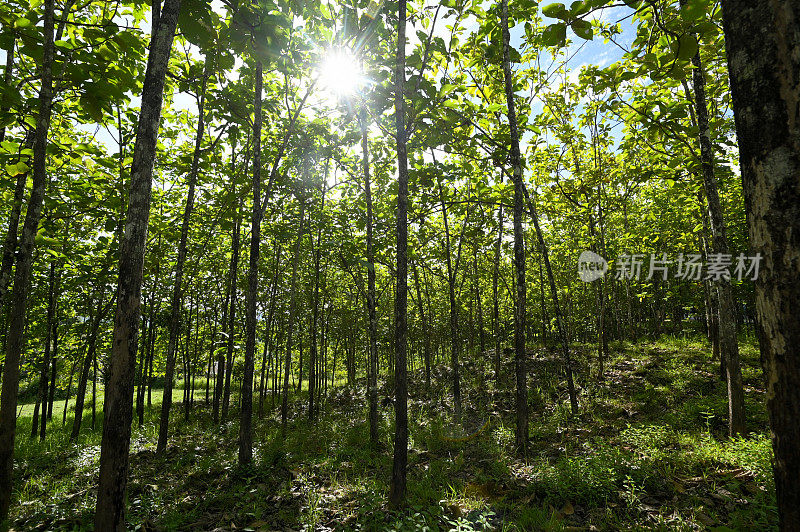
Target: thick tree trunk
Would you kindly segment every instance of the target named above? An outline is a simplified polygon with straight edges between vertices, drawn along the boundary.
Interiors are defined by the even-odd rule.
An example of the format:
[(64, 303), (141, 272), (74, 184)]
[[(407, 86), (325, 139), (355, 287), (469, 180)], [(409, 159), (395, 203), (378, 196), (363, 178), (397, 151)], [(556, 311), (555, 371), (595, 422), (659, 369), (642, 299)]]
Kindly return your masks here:
[[(203, 74), (201, 90), (198, 99), (198, 119), (193, 156), (188, 181), (188, 192), (183, 214), (171, 303), (165, 375), (157, 449), (157, 453), (163, 453), (166, 449), (168, 437), (169, 416), (172, 403), (172, 395), (177, 342), (180, 334), (180, 315), (183, 302), (183, 280), (184, 268), (186, 260), (189, 226), (194, 205), (196, 184), (199, 171), (199, 163), (205, 126), (204, 117), (204, 104), (207, 80), (209, 74), (206, 67)], [(162, 22), (166, 13), (162, 11), (161, 16)], [(184, 383), (185, 389), (188, 383)]]
[(128, 210), (126, 216), (125, 231), (120, 247), (118, 294), (108, 378), (105, 393), (105, 411), (101, 449), (98, 495), (95, 516), (95, 530), (115, 531), (126, 531), (125, 514), (125, 493), (127, 484), (128, 456), (131, 431), (133, 380), (138, 342), (138, 327), (140, 319), (140, 293), (151, 196), (152, 172), (162, 105), (165, 76), (180, 7), (180, 0), (165, 0), (158, 24), (154, 27), (142, 93), (142, 99), (132, 163)]
[(20, 358), (24, 343), (23, 336), (35, 241), (47, 182), (46, 167), (48, 136), (50, 124), (52, 96), (52, 68), (54, 56), (54, 0), (44, 0), (43, 33), (44, 37), (40, 92), (38, 100), (39, 106), (34, 136), (33, 157), (33, 183), (17, 254), (13, 294), (11, 298), (11, 317), (6, 338), (6, 353), (3, 370), (2, 392), (0, 392), (0, 522), (6, 519), (11, 502), (13, 477), (13, 461)]
[(249, 464), (252, 460), (252, 409), (254, 364), (256, 344), (256, 308), (258, 296), (258, 269), (260, 257), (260, 232), (262, 212), (261, 195), (261, 132), (262, 124), (261, 107), (263, 76), (262, 64), (260, 60), (256, 63), (254, 86), (253, 166), (253, 177), (252, 181), (253, 203), (251, 219), (251, 235), (249, 256), (248, 289), (246, 296), (245, 323), (246, 327), (245, 342), (245, 354), (240, 404), (240, 415), (238, 460), (240, 465)]
[(741, 171), (752, 251), (762, 254), (761, 268), (756, 285), (756, 303), (762, 359), (764, 367), (774, 455), (775, 482), (781, 529), (787, 531), (800, 529), (800, 490), (797, 485), (800, 474), (800, 370), (800, 245), (800, 116), (797, 87), (800, 74), (800, 8), (796, 0), (778, 0), (756, 3), (743, 0), (722, 0), (723, 16), (735, 119), (739, 143)]
[(394, 340), (395, 362), (394, 386), (395, 390), (395, 427), (393, 465), (390, 486), (389, 502), (394, 508), (405, 504), (406, 494), (406, 476), (408, 453), (407, 370), (407, 249), (408, 175), (407, 136), (405, 120), (404, 86), (406, 82), (405, 65), (406, 27), (406, 0), (398, 0), (397, 39), (395, 73), (395, 115), (396, 129), (395, 134), (398, 170), (398, 190), (396, 220), (396, 286), (394, 319), (395, 323), (395, 336)]

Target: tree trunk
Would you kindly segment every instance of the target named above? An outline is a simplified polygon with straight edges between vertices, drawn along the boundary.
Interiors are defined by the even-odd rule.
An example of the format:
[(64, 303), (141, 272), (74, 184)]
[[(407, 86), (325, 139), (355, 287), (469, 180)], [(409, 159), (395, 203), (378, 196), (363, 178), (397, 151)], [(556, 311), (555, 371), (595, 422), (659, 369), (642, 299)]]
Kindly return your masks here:
[[(317, 233), (317, 237), (316, 250), (313, 250), (314, 270), (314, 286), (312, 306), (312, 313), (310, 331), (309, 374), (309, 384), (308, 388), (309, 402), (309, 419), (313, 421), (315, 416), (315, 399), (317, 374), (318, 354), (317, 333), (319, 317), (320, 291), (320, 262), (322, 243), (322, 225), (320, 224)], [(326, 183), (323, 183), (322, 194), (320, 205), (320, 216), (324, 212), (326, 188)], [(327, 166), (328, 162), (326, 160), (326, 170), (325, 174), (327, 177)]]
[[(193, 156), (188, 181), (188, 192), (183, 214), (171, 301), (169, 328), (169, 336), (167, 348), (165, 377), (157, 447), (157, 453), (163, 453), (166, 449), (168, 437), (169, 416), (172, 402), (172, 394), (176, 353), (176, 346), (180, 332), (180, 316), (183, 299), (183, 276), (186, 259), (189, 226), (194, 205), (196, 187), (204, 128), (204, 104), (208, 72), (208, 61), (203, 74), (201, 90), (198, 99), (198, 119)], [(166, 13), (161, 12), (162, 21)]]
[(797, 444), (800, 439), (800, 309), (800, 260), (800, 190), (797, 183), (800, 170), (800, 108), (796, 89), (800, 62), (800, 10), (795, 0), (777, 0), (766, 3), (755, 3), (742, 0), (722, 0), (723, 16), (734, 112), (740, 151), (740, 161), (751, 248), (762, 256), (760, 273), (756, 282), (756, 303), (762, 359), (764, 367), (773, 446), (776, 493), (781, 529), (787, 531), (800, 529), (800, 490), (796, 487), (800, 474), (800, 455)]
[[(451, 360), (451, 367), (453, 378), (453, 394), (456, 419), (461, 420), (461, 415), (460, 368), (459, 359), (458, 309), (456, 301), (455, 290), (458, 261), (457, 259), (455, 268), (452, 263), (452, 249), (446, 204), (441, 177), (438, 182), (439, 196), (445, 232), (445, 258), (447, 270), (450, 336)], [(459, 245), (459, 256), (460, 254), (460, 243)]]
[(281, 437), (285, 439), (287, 423), (288, 411), (289, 377), (291, 369), (291, 356), (293, 337), (293, 333), (296, 311), (296, 301), (297, 297), (296, 292), (297, 274), (301, 257), (300, 252), (301, 244), (303, 233), (303, 226), (305, 210), (305, 204), (302, 198), (298, 198), (300, 205), (300, 209), (298, 227), (293, 259), (290, 287), (290, 298), (289, 317), (287, 325), (287, 335), (285, 359), (284, 367), (282, 401), (281, 406)]
[[(729, 423), (729, 436), (745, 433), (744, 396), (738, 346), (734, 297), (730, 279), (723, 276), (714, 280), (719, 306), (719, 341), (721, 357), (725, 360), (728, 391)], [(699, 52), (692, 59), (694, 68), (692, 73), (696, 114), (699, 133), (703, 182), (708, 208), (712, 237), (712, 251), (719, 256), (729, 254), (729, 247), (714, 167), (714, 153), (709, 128), (709, 121), (705, 90), (705, 75)]]
[(45, 0), (43, 28), (44, 35), (41, 84), (38, 101), (39, 105), (34, 136), (33, 157), (33, 183), (17, 255), (13, 294), (11, 300), (11, 315), (6, 340), (6, 352), (0, 401), (0, 523), (7, 518), (12, 496), (14, 446), (20, 358), (24, 343), (23, 337), (35, 238), (38, 228), (47, 179), (46, 170), (48, 135), (50, 124), (52, 96), (52, 69), (54, 54), (54, 0)]
[(65, 425), (68, 408), (68, 404), (71, 393), (71, 387), (75, 370), (78, 364), (77, 360), (73, 362), (68, 381), (68, 385), (66, 393), (65, 403), (62, 418), (62, 427)]
[(395, 361), (394, 387), (395, 391), (395, 422), (394, 451), (389, 500), (391, 506), (399, 507), (405, 503), (406, 495), (406, 474), (408, 454), (407, 370), (407, 246), (408, 176), (407, 135), (405, 121), (405, 105), (404, 98), (405, 72), (406, 18), (407, 4), (406, 0), (398, 0), (397, 39), (395, 73), (395, 115), (396, 129), (395, 134), (398, 168), (398, 189), (396, 219), (396, 287), (394, 319), (395, 323), (395, 337), (394, 341)]
[(515, 370), (517, 384), (516, 393), (516, 404), (517, 424), (515, 438), (517, 448), (524, 456), (527, 451), (528, 427), (527, 375), (525, 358), (526, 295), (524, 234), (522, 224), (524, 206), (523, 191), (523, 174), (514, 98), (514, 86), (510, 63), (508, 16), (507, 0), (501, 0), (501, 21), (503, 41), (503, 59), (504, 81), (511, 140), (510, 155), (514, 188), (514, 263), (516, 275), (516, 289), (514, 326)]
[(133, 379), (138, 342), (137, 328), (139, 324), (141, 283), (151, 197), (152, 173), (163, 98), (164, 81), (180, 7), (180, 0), (165, 0), (158, 23), (154, 26), (142, 94), (142, 100), (132, 163), (128, 210), (126, 215), (125, 232), (120, 247), (119, 284), (110, 363), (105, 394), (105, 412), (102, 437), (97, 505), (95, 515), (95, 530), (115, 531), (125, 531), (125, 494), (127, 482), (129, 444), (131, 431)]
[[(229, 299), (228, 322), (227, 328), (228, 334), (226, 348), (226, 352), (225, 377), (221, 411), (221, 422), (225, 422), (228, 414), (230, 401), (231, 381), (234, 359), (235, 310), (236, 306), (237, 290), (238, 265), (240, 249), (241, 216), (242, 210), (242, 206), (240, 202), (237, 211), (232, 244), (232, 254), (229, 273), (229, 281), (230, 285)], [(245, 174), (247, 170), (247, 165), (245, 165)]]
[(270, 305), (267, 323), (267, 328), (264, 343), (264, 349), (262, 359), (262, 365), (259, 402), (259, 415), (263, 417), (263, 404), (267, 386), (269, 381), (269, 373), (265, 371), (265, 367), (272, 358), (272, 350), (273, 345), (271, 341), (273, 331), (275, 311), (277, 300), (278, 279), (280, 275), (281, 256), (282, 248), (278, 245), (276, 251), (275, 264), (273, 272), (272, 286), (270, 292)]
[(48, 373), (51, 363), (52, 332), (54, 319), (55, 305), (56, 263), (54, 261), (50, 263), (48, 299), (44, 356), (41, 364), (41, 368), (38, 395), (38, 401), (41, 405), (41, 426), (40, 430), (37, 417), (38, 409), (35, 409), (32, 422), (32, 426), (31, 437), (36, 437), (39, 433), (41, 440), (44, 440), (46, 428), (48, 403), (48, 391), (49, 377)]
[(496, 389), (500, 391), (501, 365), (501, 340), (499, 314), (499, 299), (498, 286), (500, 275), (500, 264), (504, 217), (502, 204), (498, 209), (498, 233), (495, 245), (493, 283), (493, 315), (494, 357), (495, 385)]
[(412, 261), (412, 274), (414, 278), (417, 297), (424, 338), (423, 341), (423, 354), (425, 370), (426, 389), (430, 390), (431, 383), (430, 379), (431, 373), (431, 339), (429, 319), (430, 321), (430, 315), (426, 316), (424, 309), (424, 303), (422, 298), (418, 270), (416, 261)]
[(262, 125), (261, 106), (263, 75), (261, 60), (256, 63), (254, 86), (253, 166), (253, 177), (252, 181), (253, 203), (251, 219), (251, 232), (248, 279), (248, 290), (246, 296), (245, 319), (246, 323), (245, 354), (241, 393), (238, 461), (241, 466), (252, 462), (252, 393), (256, 342), (256, 309), (258, 294), (258, 269), (260, 257), (260, 230), (262, 213), (261, 194), (261, 131)]
[[(373, 205), (371, 185), (368, 135), (367, 110), (363, 106), (360, 112), (360, 117), (362, 152), (362, 166), (366, 207), (366, 249), (367, 271), (367, 295), (366, 299), (368, 318), (367, 392), (369, 408), (368, 418), (370, 437), (370, 446), (373, 451), (377, 448), (378, 440), (377, 345), (376, 282), (374, 247), (374, 234)], [(429, 372), (426, 379), (429, 383)]]

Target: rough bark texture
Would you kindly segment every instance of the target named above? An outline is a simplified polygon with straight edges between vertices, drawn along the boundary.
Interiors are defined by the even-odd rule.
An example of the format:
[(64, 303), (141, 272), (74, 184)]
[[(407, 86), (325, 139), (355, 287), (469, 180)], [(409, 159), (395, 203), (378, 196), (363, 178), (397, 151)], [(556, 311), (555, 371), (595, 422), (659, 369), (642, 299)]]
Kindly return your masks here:
[(140, 315), (142, 275), (150, 206), (153, 166), (163, 98), (164, 81), (180, 8), (180, 0), (166, 0), (151, 40), (148, 62), (142, 93), (142, 100), (132, 162), (128, 209), (126, 217), (125, 230), (120, 249), (118, 294), (110, 361), (105, 394), (105, 411), (101, 449), (98, 494), (95, 516), (95, 530), (125, 531), (125, 495), (129, 462), (128, 458), (133, 408), (132, 399)]
[(252, 406), (254, 363), (256, 344), (256, 306), (258, 295), (258, 269), (260, 257), (261, 196), (261, 132), (262, 124), (261, 107), (263, 76), (262, 64), (259, 60), (255, 69), (254, 92), (253, 162), (253, 177), (252, 181), (253, 203), (251, 219), (251, 234), (249, 258), (248, 289), (246, 296), (246, 304), (245, 317), (246, 321), (245, 354), (241, 395), (238, 460), (241, 465), (249, 464), (252, 459)]
[(774, 0), (756, 3), (744, 0), (723, 0), (723, 17), (734, 110), (740, 153), (740, 160), (751, 248), (763, 256), (759, 277), (756, 283), (756, 302), (759, 336), (767, 390), (767, 403), (772, 433), (775, 481), (781, 529), (787, 531), (800, 529), (800, 491), (797, 484), (800, 477), (800, 338), (800, 186), (800, 22), (800, 6), (796, 0)]
[(47, 180), (46, 171), (47, 148), (51, 114), (52, 92), (52, 69), (54, 54), (54, 0), (45, 0), (44, 7), (43, 33), (44, 37), (39, 106), (34, 137), (32, 174), (33, 178), (32, 188), (18, 249), (9, 323), (7, 333), (2, 388), (0, 395), (0, 522), (6, 519), (11, 502), (13, 475), (13, 459), (20, 358), (24, 342), (23, 336), (35, 240), (38, 228)]
[(404, 504), (406, 496), (406, 474), (408, 455), (407, 369), (407, 247), (408, 175), (407, 136), (405, 122), (404, 87), (405, 81), (406, 13), (407, 9), (406, 0), (398, 0), (397, 42), (395, 70), (395, 99), (396, 145), (398, 169), (398, 190), (396, 220), (396, 289), (394, 318), (395, 322), (395, 340), (394, 344), (395, 356), (395, 423), (394, 450), (389, 499), (391, 506), (398, 507)]
[(17, 176), (14, 192), (13, 201), (10, 212), (7, 230), (3, 245), (2, 260), (0, 264), (0, 312), (3, 312), (5, 308), (6, 297), (11, 277), (18, 240), (19, 221), (27, 177), (27, 172)]

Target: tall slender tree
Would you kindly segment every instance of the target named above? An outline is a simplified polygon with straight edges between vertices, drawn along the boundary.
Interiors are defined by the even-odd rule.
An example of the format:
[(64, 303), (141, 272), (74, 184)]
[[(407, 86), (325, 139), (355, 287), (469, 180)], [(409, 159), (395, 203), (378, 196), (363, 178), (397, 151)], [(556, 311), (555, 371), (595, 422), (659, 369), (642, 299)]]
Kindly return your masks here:
[(45, 0), (43, 24), (43, 54), (41, 66), (41, 82), (33, 148), (32, 187), (17, 253), (16, 266), (7, 335), (2, 387), (0, 394), (0, 523), (7, 518), (12, 496), (14, 443), (15, 439), (20, 358), (24, 344), (24, 331), (35, 240), (38, 229), (47, 181), (47, 157), (48, 133), (50, 128), (53, 93), (54, 31), (55, 9), (54, 0)]
[(165, 78), (180, 9), (180, 0), (165, 0), (158, 22), (154, 22), (146, 72), (142, 92), (142, 100), (134, 148), (125, 231), (120, 248), (119, 277), (110, 366), (105, 390), (104, 417), (97, 502), (95, 517), (95, 530), (126, 531), (125, 503), (133, 406), (133, 389), (140, 317), (141, 291), (144, 258), (150, 208), (153, 169), (163, 98)]
[(251, 221), (251, 235), (249, 255), (248, 290), (246, 295), (245, 326), (245, 354), (243, 378), (241, 391), (240, 410), (239, 445), (238, 458), (240, 465), (250, 464), (252, 457), (252, 403), (254, 364), (256, 345), (256, 307), (258, 295), (258, 271), (260, 256), (260, 237), (262, 210), (261, 195), (261, 147), (263, 71), (262, 62), (258, 60), (255, 67), (254, 92), (253, 159), (253, 178), (252, 182), (253, 202)]
[(397, 39), (395, 70), (395, 136), (398, 171), (398, 188), (396, 218), (396, 286), (394, 319), (395, 323), (394, 351), (395, 357), (395, 427), (393, 460), (389, 499), (391, 506), (398, 507), (404, 504), (406, 496), (406, 474), (408, 454), (407, 369), (407, 301), (408, 179), (407, 132), (405, 122), (404, 88), (406, 80), (405, 68), (406, 24), (407, 0), (398, 0)]

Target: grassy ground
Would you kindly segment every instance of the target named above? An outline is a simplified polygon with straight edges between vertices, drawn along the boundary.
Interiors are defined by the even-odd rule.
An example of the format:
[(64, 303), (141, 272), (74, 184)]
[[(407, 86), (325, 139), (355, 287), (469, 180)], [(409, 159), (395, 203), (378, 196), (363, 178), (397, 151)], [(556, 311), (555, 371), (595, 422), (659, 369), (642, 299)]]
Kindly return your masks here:
[[(511, 365), (506, 366), (502, 390), (495, 389), (490, 359), (467, 361), (463, 370), (464, 424), (454, 423), (447, 393), (450, 375), (442, 369), (434, 374), (440, 386), (428, 392), (420, 375), (413, 376), (409, 406), (411, 429), (407, 510), (390, 512), (386, 505), (391, 457), (392, 409), (387, 400), (381, 406), (381, 443), (376, 453), (369, 450), (362, 386), (334, 388), (316, 424), (308, 422), (304, 401), (294, 401), (286, 440), (281, 440), (279, 422), (267, 399), (265, 417), (256, 416), (254, 465), (243, 469), (236, 465), (237, 423), (230, 421), (218, 427), (210, 423), (210, 409), (200, 401), (187, 422), (180, 406), (175, 408), (170, 444), (164, 455), (156, 456), (158, 406), (148, 410), (143, 427), (134, 427), (128, 495), (130, 528), (144, 530), (585, 530), (771, 530), (777, 523), (758, 354), (751, 345), (742, 345), (749, 437), (731, 440), (725, 438), (726, 391), (703, 343), (669, 337), (656, 343), (616, 344), (603, 381), (587, 380), (588, 361), (595, 356), (584, 346), (575, 346), (581, 411), (577, 419), (571, 416), (555, 353), (542, 349), (531, 352), (531, 449), (526, 460), (513, 454)], [(91, 527), (102, 418), (92, 432), (87, 426), (77, 444), (68, 444), (68, 427), (61, 429), (59, 413), (45, 443), (29, 440), (30, 418), (25, 409), (19, 419), (14, 520), (15, 529), (87, 529)]]

